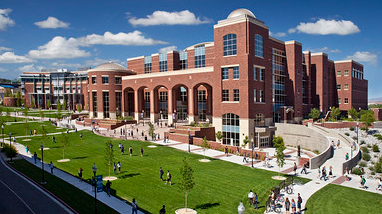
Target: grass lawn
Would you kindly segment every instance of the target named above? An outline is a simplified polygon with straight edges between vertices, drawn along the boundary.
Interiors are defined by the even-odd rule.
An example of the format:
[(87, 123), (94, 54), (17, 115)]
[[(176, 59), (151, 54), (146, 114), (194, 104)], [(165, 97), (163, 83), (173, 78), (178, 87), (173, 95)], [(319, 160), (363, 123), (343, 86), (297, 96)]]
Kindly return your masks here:
[(4, 128), (4, 132), (8, 137), (8, 133), (11, 132), (12, 134), (12, 136), (21, 136), (30, 135), (30, 130), (32, 130), (32, 132), (35, 128), (37, 132), (37, 134), (41, 134), (41, 129), (43, 124), (44, 125), (47, 131), (47, 133), (55, 133), (64, 131), (67, 129), (58, 128), (52, 125), (51, 124), (49, 121), (43, 121), (45, 122), (39, 121), (31, 122), (31, 121), (27, 123), (29, 126), (27, 130), (25, 124), (26, 123), (14, 123), (10, 125), (5, 125)]
[[(16, 120), (16, 122), (21, 122), (25, 121), (25, 118), (14, 117), (10, 116), (8, 117), (4, 116), (0, 116), (2, 118), (3, 118), (4, 121), (9, 122), (15, 122), (15, 118)], [(26, 119), (29, 121), (31, 121), (31, 119)]]
[(306, 213), (322, 214), (331, 213), (346, 214), (371, 213), (382, 213), (381, 209), (382, 205), (382, 194), (372, 193), (365, 191), (333, 184), (329, 184), (323, 188), (310, 197), (306, 205), (307, 209)]
[[(270, 179), (278, 173), (264, 170), (255, 169), (219, 160), (213, 160), (207, 164), (199, 162), (202, 156), (185, 152), (159, 145), (155, 148), (148, 148), (149, 142), (120, 140), (114, 139), (112, 140), (116, 162), (120, 161), (122, 165), (121, 173), (117, 175), (118, 180), (112, 181), (112, 194), (131, 202), (134, 197), (141, 208), (151, 213), (157, 213), (164, 203), (168, 213), (173, 213), (176, 209), (184, 207), (184, 194), (179, 188), (180, 175), (179, 170), (185, 156), (194, 171), (195, 188), (189, 193), (188, 200), (189, 207), (196, 209), (198, 213), (237, 213), (238, 202), (243, 201), (246, 206), (246, 213), (263, 213), (265, 202), (271, 188), (280, 182)], [(69, 138), (71, 145), (65, 151), (65, 157), (71, 161), (62, 163), (55, 161), (62, 158), (63, 154), (60, 143), (60, 136), (56, 136), (57, 143), (47, 142), (45, 146), (51, 149), (44, 151), (44, 160), (48, 162), (53, 161), (56, 167), (76, 176), (80, 166), (84, 169), (83, 175), (84, 179), (90, 179), (93, 173), (91, 169), (94, 162), (98, 168), (97, 174), (107, 176), (109, 171), (105, 163), (104, 151), (109, 138), (98, 136), (89, 131), (82, 131), (77, 133), (70, 133)], [(248, 206), (247, 195), (250, 189), (259, 194), (260, 209), (256, 211)], [(166, 185), (159, 179), (159, 166), (165, 171), (171, 170), (173, 185)], [(40, 157), (41, 153), (39, 149), (40, 143), (39, 137), (34, 137), (30, 142), (17, 141), (23, 143), (27, 143), (32, 153), (36, 151)], [(120, 141), (125, 147), (125, 155), (121, 155), (117, 145)], [(133, 156), (126, 155), (130, 145), (133, 149)], [(144, 156), (140, 157), (139, 150), (142, 146), (144, 150)], [(83, 132), (83, 140), (78, 136)]]
[[(81, 213), (94, 213), (94, 198), (70, 184), (54, 176), (49, 173), (45, 173), (45, 180), (47, 183), (43, 186), (70, 206), (78, 212)], [(30, 163), (24, 160), (15, 160), (12, 166), (36, 182), (41, 183), (41, 169)], [(98, 202), (98, 213), (118, 213), (113, 209), (106, 205), (101, 202)]]

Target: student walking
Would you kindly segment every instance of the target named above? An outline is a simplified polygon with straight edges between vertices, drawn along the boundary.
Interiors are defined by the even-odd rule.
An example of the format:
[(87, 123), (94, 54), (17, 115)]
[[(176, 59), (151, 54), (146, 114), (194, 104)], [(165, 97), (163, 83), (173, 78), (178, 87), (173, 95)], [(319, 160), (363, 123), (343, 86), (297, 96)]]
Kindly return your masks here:
[(305, 164), (303, 164), (302, 169), (300, 173), (301, 174), (304, 172), (306, 175), (307, 173)]
[(296, 205), (294, 199), (292, 199), (291, 203), (292, 213), (295, 214), (296, 212)]
[(83, 138), (83, 134), (81, 132), (80, 137), (81, 141)]
[(316, 178), (321, 178), (321, 170), (319, 165), (318, 170), (318, 177)]
[(130, 156), (132, 156), (133, 150), (131, 145), (129, 148), (129, 152)]
[(251, 189), (250, 192), (248, 194), (248, 200), (250, 205), (253, 206), (254, 202), (254, 194)]
[[(166, 211), (165, 206), (164, 204), (161, 210), (160, 208), (159, 214), (166, 214)], [(161, 122), (161, 124), (162, 124), (162, 123)]]
[(49, 165), (52, 175), (53, 173), (54, 166), (51, 160)]
[(137, 214), (138, 206), (136, 201), (134, 197), (132, 203), (132, 214), (135, 214), (133, 213)]
[(333, 178), (333, 175), (332, 166), (330, 166), (329, 171), (329, 178)]
[(108, 180), (107, 179), (106, 187), (108, 196), (110, 197), (110, 188), (112, 183)]
[(143, 148), (141, 146), (140, 152), (142, 158), (143, 156)]
[(297, 204), (298, 213), (301, 213), (302, 197), (301, 199), (300, 193), (298, 193), (298, 197)]
[(297, 174), (297, 166), (295, 161), (294, 163), (294, 168), (293, 169), (295, 177)]
[(244, 153), (243, 156), (243, 162), (248, 162), (246, 158), (246, 153)]
[(322, 171), (320, 179), (321, 181), (323, 177), (324, 181), (326, 181), (326, 169), (325, 165), (322, 169)]
[(289, 214), (290, 212), (290, 203), (289, 198), (286, 198), (285, 202), (285, 206), (286, 214)]
[(29, 148), (30, 147), (26, 146), (26, 151), (27, 155), (29, 152)]
[(82, 183), (82, 178), (83, 170), (80, 166), (78, 173), (80, 183), (81, 181)]
[(255, 209), (258, 209), (258, 196), (256, 192), (254, 194), (254, 205)]
[(37, 153), (35, 151), (33, 156), (35, 164), (37, 164)]
[(116, 174), (117, 168), (116, 163), (114, 161), (113, 168), (114, 174)]
[(119, 173), (121, 172), (121, 164), (119, 160), (117, 164), (117, 165)]
[(160, 178), (163, 182), (163, 176), (164, 172), (162, 168), (160, 166)]
[(227, 145), (224, 149), (226, 157), (227, 155), (228, 157), (228, 149)]
[(166, 183), (165, 183), (166, 185), (169, 181), (170, 186), (171, 184), (171, 180), (172, 176), (169, 171), (169, 169), (167, 173)]

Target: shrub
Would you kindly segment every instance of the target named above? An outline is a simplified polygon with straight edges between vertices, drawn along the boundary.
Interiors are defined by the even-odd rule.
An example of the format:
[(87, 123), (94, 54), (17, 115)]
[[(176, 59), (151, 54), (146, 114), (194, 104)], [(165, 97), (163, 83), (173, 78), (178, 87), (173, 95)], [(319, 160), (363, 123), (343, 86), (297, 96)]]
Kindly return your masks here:
[(317, 150), (314, 150), (313, 152), (318, 155), (319, 154), (321, 153)]
[(373, 152), (379, 152), (379, 148), (377, 144), (373, 144), (372, 148)]
[(369, 153), (369, 151), (367, 147), (363, 146), (362, 148), (361, 146), (361, 151), (364, 153)]
[(371, 175), (375, 175), (375, 172), (373, 171), (372, 170)]
[(350, 134), (349, 133), (345, 133), (346, 136), (350, 136)]
[(355, 136), (353, 136), (352, 139), (356, 141), (357, 141), (357, 137)]
[(361, 161), (357, 164), (361, 167), (366, 167), (367, 165), (368, 164), (364, 161)]
[(371, 158), (370, 154), (366, 153), (363, 153), (362, 158), (363, 160), (368, 161), (371, 159)]
[(361, 140), (361, 144), (360, 142), (361, 145), (366, 144), (365, 140)]
[(354, 127), (352, 125), (349, 129), (350, 131), (354, 131)]
[(373, 147), (369, 144), (367, 144), (367, 147), (369, 148)]
[(371, 167), (370, 165), (369, 170), (374, 171), (374, 167), (372, 165)]
[(378, 161), (375, 163), (374, 168), (377, 173), (382, 173), (382, 157), (380, 157)]
[(17, 150), (15, 146), (13, 145), (10, 146), (9, 144), (5, 144), (2, 151), (3, 151), (8, 158), (15, 157), (16, 157), (17, 153)]
[(362, 175), (365, 173), (363, 172), (362, 172), (360, 168), (356, 167), (354, 169), (353, 167), (352, 174), (358, 175)]

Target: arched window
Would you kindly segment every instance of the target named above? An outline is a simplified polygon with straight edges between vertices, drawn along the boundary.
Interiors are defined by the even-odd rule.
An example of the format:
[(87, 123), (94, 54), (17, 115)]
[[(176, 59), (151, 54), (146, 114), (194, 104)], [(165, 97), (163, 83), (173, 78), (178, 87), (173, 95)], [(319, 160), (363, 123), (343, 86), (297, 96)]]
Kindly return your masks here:
[(223, 136), (222, 143), (226, 145), (239, 146), (240, 144), (239, 138), (240, 136), (240, 123), (239, 116), (235, 114), (229, 113), (222, 115), (223, 122), (222, 126)]
[(263, 37), (258, 34), (256, 34), (255, 37), (255, 56), (262, 57), (263, 57)]
[(223, 56), (237, 55), (237, 47), (236, 38), (236, 34), (228, 34), (223, 37)]

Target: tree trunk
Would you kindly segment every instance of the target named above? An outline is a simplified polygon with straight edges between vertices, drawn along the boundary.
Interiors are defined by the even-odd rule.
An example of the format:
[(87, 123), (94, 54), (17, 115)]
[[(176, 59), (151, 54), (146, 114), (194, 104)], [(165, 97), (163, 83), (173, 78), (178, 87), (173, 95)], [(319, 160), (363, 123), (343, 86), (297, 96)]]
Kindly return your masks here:
[(63, 160), (64, 158), (64, 148), (63, 150)]
[(187, 191), (185, 191), (185, 203), (186, 213), (187, 211)]
[(109, 165), (109, 178), (110, 176), (110, 163)]

